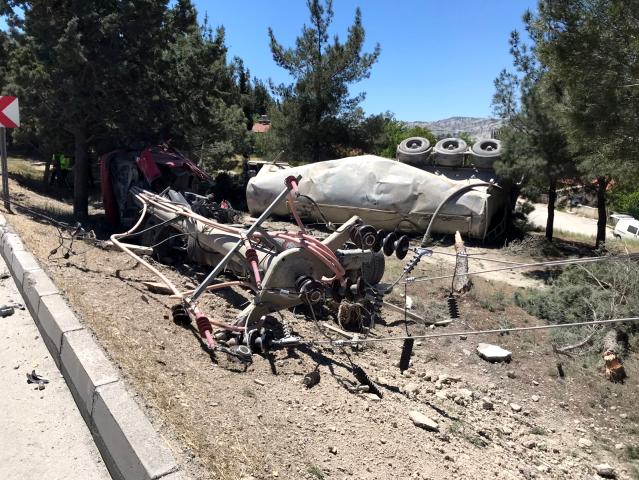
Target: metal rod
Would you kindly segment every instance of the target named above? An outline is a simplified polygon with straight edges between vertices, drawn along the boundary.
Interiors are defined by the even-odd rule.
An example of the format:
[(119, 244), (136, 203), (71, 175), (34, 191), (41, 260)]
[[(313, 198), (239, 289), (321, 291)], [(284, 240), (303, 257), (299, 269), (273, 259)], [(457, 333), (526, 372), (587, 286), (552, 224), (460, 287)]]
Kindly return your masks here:
[[(244, 243), (243, 237), (238, 240), (238, 241), (195, 290), (193, 294), (187, 301), (194, 302), (206, 291), (206, 289), (223, 270), (227, 264)], [(288, 194), (292, 187), (288, 181), (285, 187), (259, 217), (248, 230), (245, 235), (245, 236), (249, 238), (270, 215), (278, 203), (284, 199)], [(301, 179), (301, 175), (296, 178), (297, 183)]]
[(0, 156), (1, 160), (2, 180), (2, 185), (4, 208), (9, 212), (11, 212), (9, 192), (8, 175), (7, 151), (6, 138), (6, 127), (0, 127)]

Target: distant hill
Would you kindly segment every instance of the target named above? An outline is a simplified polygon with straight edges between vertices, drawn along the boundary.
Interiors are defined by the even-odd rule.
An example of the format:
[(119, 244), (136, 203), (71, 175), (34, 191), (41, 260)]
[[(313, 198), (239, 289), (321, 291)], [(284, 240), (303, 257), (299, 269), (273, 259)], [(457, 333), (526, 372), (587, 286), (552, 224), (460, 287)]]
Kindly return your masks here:
[(439, 138), (446, 136), (457, 136), (461, 133), (465, 132), (475, 139), (482, 138), (490, 138), (493, 130), (499, 128), (503, 122), (499, 119), (476, 117), (451, 117), (446, 119), (434, 121), (422, 121), (404, 122), (408, 127), (412, 127), (416, 126), (425, 127), (432, 131), (435, 136)]

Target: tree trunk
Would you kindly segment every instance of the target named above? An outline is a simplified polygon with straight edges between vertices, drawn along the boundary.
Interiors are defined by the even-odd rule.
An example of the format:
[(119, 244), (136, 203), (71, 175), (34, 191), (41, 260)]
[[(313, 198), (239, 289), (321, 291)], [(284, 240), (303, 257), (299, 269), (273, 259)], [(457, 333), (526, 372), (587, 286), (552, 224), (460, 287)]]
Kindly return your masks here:
[(88, 220), (88, 197), (89, 193), (88, 188), (89, 166), (88, 159), (88, 152), (86, 130), (84, 127), (79, 127), (74, 133), (74, 145), (75, 161), (73, 169), (74, 177), (74, 194), (73, 213), (75, 219), (82, 222)]
[(598, 217), (597, 228), (596, 247), (599, 247), (605, 243), (606, 237), (607, 211), (606, 213), (606, 192), (609, 181), (606, 177), (599, 177), (597, 180), (597, 199)]
[(555, 205), (557, 196), (556, 191), (556, 181), (552, 180), (549, 186), (548, 191), (547, 218), (546, 228), (545, 235), (548, 241), (553, 241), (554, 223)]
[(612, 328), (604, 335), (603, 344), (603, 357), (605, 364), (605, 370), (606, 376), (611, 382), (618, 383), (623, 383), (626, 377), (625, 368), (624, 370), (622, 359), (620, 355), (624, 348), (618, 341), (618, 333), (616, 329)]

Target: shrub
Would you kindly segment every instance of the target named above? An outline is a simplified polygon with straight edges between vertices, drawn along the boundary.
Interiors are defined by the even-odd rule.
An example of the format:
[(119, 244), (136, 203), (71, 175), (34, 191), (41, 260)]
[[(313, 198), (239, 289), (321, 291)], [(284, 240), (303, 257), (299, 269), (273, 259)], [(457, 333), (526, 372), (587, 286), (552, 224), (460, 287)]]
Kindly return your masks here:
[[(530, 314), (554, 324), (579, 322), (592, 320), (635, 316), (639, 310), (639, 268), (636, 262), (623, 259), (613, 259), (606, 261), (585, 265), (571, 265), (550, 280), (548, 287), (542, 290), (523, 289), (515, 292), (515, 302)], [(629, 334), (637, 332), (637, 324), (618, 324), (615, 328), (623, 333)], [(583, 335), (582, 330), (569, 328), (566, 332), (562, 329), (562, 338), (572, 332), (575, 338)]]

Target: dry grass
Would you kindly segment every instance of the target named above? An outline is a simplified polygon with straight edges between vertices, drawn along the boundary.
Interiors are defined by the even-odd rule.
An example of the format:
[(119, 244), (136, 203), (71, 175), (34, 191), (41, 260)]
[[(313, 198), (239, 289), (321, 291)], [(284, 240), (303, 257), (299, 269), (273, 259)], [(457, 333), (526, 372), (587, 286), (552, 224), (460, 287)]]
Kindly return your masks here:
[(44, 173), (44, 163), (25, 159), (10, 157), (8, 159), (8, 165), (9, 173), (32, 181), (42, 181)]

